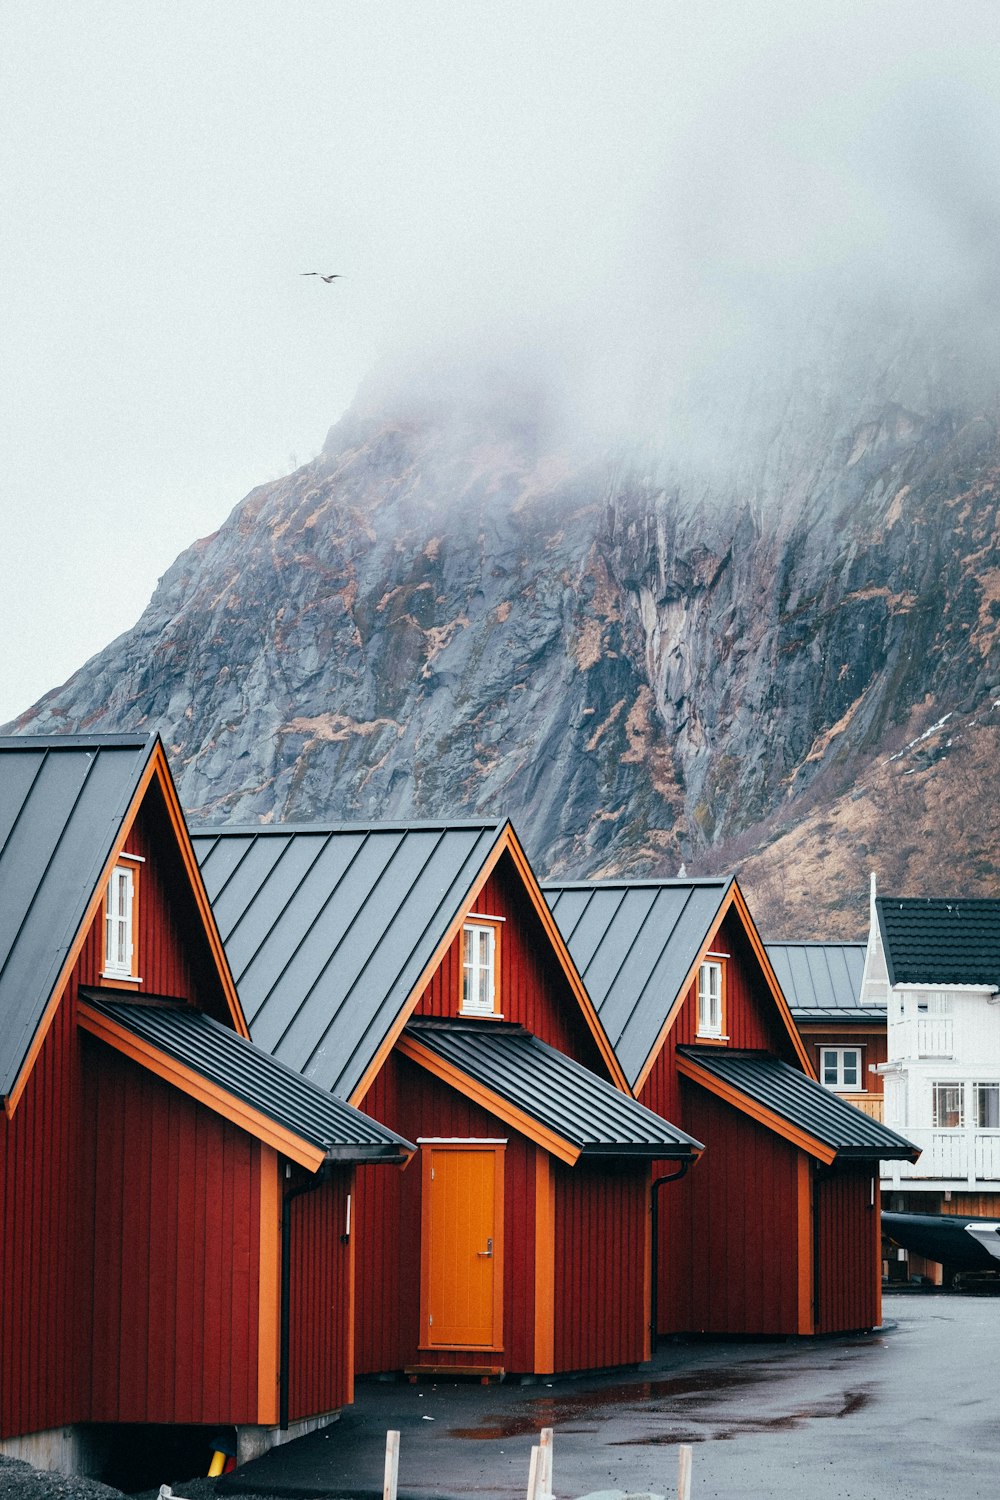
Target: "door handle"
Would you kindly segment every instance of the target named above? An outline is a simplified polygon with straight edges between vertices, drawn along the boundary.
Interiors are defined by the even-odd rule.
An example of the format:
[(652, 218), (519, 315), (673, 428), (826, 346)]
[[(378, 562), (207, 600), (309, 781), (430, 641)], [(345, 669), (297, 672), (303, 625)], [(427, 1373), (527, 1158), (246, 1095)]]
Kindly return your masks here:
[(491, 1237), (487, 1239), (487, 1248), (478, 1252), (476, 1256), (490, 1258), (493, 1256), (493, 1239)]

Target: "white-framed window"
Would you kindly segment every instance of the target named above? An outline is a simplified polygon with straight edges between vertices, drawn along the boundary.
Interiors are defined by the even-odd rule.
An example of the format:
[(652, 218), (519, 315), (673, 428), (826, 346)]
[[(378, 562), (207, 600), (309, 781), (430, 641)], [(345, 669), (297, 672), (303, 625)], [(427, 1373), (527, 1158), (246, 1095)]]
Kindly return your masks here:
[(105, 900), (105, 936), (103, 977), (134, 980), (137, 976), (135, 942), (138, 872), (137, 866), (123, 862), (115, 866), (108, 883)]
[(473, 1015), (493, 1015), (497, 1013), (497, 948), (498, 928), (495, 924), (470, 921), (462, 928), (462, 962), (461, 1013)]
[(723, 964), (716, 960), (706, 960), (699, 966), (697, 996), (698, 1021), (696, 1034), (707, 1037), (721, 1037), (723, 1033)]
[(862, 1049), (858, 1047), (846, 1048), (832, 1048), (822, 1047), (820, 1051), (820, 1079), (825, 1086), (834, 1090), (851, 1091), (861, 1091), (863, 1087), (862, 1062)]
[(1000, 1082), (978, 1082), (974, 1084), (975, 1104), (976, 1129), (1000, 1129)]
[(935, 1082), (932, 1086), (932, 1126), (937, 1129), (958, 1129), (964, 1126), (964, 1085), (960, 1083), (951, 1083)]

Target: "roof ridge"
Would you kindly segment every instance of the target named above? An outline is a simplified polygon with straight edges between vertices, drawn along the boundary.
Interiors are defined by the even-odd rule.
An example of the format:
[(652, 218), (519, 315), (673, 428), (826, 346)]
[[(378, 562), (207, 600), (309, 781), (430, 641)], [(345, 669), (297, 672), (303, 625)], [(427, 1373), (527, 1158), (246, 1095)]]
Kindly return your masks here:
[(236, 836), (297, 835), (302, 834), (325, 835), (340, 833), (377, 832), (440, 831), (450, 829), (502, 829), (510, 820), (505, 817), (482, 819), (347, 820), (332, 822), (287, 822), (264, 824), (224, 824), (195, 826), (189, 829), (192, 839), (216, 838), (224, 836)]
[(152, 731), (147, 733), (123, 734), (96, 734), (90, 735), (68, 734), (35, 735), (31, 734), (0, 736), (0, 751), (79, 749), (92, 748), (99, 749), (120, 748), (139, 749), (145, 747), (158, 738), (158, 732)]

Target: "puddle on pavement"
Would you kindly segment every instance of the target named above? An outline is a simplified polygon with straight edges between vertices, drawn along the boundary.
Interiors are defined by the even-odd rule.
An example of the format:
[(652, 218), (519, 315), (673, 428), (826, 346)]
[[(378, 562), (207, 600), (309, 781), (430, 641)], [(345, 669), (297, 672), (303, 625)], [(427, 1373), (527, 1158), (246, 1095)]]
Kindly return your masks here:
[(609, 1409), (625, 1406), (643, 1406), (653, 1402), (696, 1396), (724, 1394), (774, 1378), (775, 1371), (758, 1366), (745, 1366), (736, 1369), (703, 1371), (666, 1379), (622, 1384), (589, 1391), (531, 1398), (520, 1410), (508, 1413), (499, 1418), (492, 1414), (487, 1416), (475, 1427), (449, 1429), (449, 1436), (475, 1440), (505, 1440), (537, 1432), (542, 1426), (560, 1426), (569, 1421), (592, 1416), (599, 1417)]
[(496, 1414), (485, 1415), (477, 1426), (448, 1428), (448, 1437), (480, 1441), (503, 1441), (538, 1432), (547, 1425), (567, 1433), (594, 1433), (595, 1427), (566, 1425), (600, 1418), (617, 1408), (632, 1407), (646, 1417), (661, 1415), (673, 1422), (669, 1429), (657, 1434), (646, 1434), (611, 1444), (617, 1446), (702, 1441), (708, 1436), (720, 1441), (736, 1435), (792, 1430), (808, 1419), (843, 1419), (863, 1410), (873, 1398), (866, 1391), (848, 1391), (777, 1417), (734, 1417), (721, 1413), (715, 1424), (708, 1414), (699, 1426), (679, 1430), (678, 1420), (683, 1421), (683, 1412), (669, 1412), (662, 1407), (697, 1397), (724, 1401), (731, 1393), (788, 1378), (794, 1371), (780, 1371), (771, 1366), (749, 1365), (726, 1371), (708, 1370), (660, 1380), (622, 1384), (589, 1391), (534, 1397), (518, 1409), (498, 1418)]
[[(818, 1419), (843, 1419), (865, 1409), (873, 1398), (868, 1392), (844, 1392), (840, 1397), (833, 1397), (779, 1416), (763, 1417), (732, 1418), (717, 1427), (708, 1422), (699, 1428), (675, 1428), (662, 1432), (614, 1442), (611, 1446), (671, 1445), (709, 1441), (726, 1441), (738, 1437), (796, 1430), (804, 1421)], [(710, 1431), (705, 1430), (705, 1425), (712, 1426)]]

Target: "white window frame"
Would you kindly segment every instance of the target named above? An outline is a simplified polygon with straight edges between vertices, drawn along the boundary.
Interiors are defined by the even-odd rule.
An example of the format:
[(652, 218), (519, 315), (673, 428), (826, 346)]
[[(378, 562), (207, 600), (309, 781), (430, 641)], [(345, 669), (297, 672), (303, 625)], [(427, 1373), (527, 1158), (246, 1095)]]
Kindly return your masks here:
[[(824, 1045), (819, 1048), (819, 1077), (824, 1086), (834, 1091), (856, 1093), (865, 1092), (864, 1083), (864, 1047), (859, 1045), (840, 1047), (831, 1047)], [(849, 1052), (857, 1058), (856, 1071), (856, 1082), (852, 1084), (845, 1081), (845, 1056)], [(836, 1081), (831, 1083), (826, 1079), (826, 1059), (829, 1055), (836, 1057)]]
[[(136, 886), (134, 866), (120, 861), (114, 868), (109, 879), (105, 899), (104, 961), (102, 977), (136, 981), (135, 964), (134, 929)], [(124, 959), (117, 957), (124, 946)], [(124, 935), (124, 945), (120, 941)]]
[[(699, 965), (697, 987), (697, 1036), (723, 1039), (724, 1001), (724, 964), (716, 959), (707, 958)], [(711, 981), (714, 975), (716, 982), (714, 992)]]
[[(1000, 1124), (993, 1126), (984, 1125), (980, 1123), (980, 1103), (982, 1090), (994, 1090), (1000, 1095), (1000, 1082), (993, 1080), (976, 1080), (972, 1086), (973, 1095), (974, 1125), (975, 1129), (980, 1132), (991, 1130), (1000, 1129)], [(1000, 1104), (1000, 1098), (998, 1098), (998, 1104)]]
[[(940, 1081), (936, 1080), (931, 1083), (932, 1128), (938, 1130), (956, 1130), (965, 1128), (967, 1120), (967, 1101), (965, 1084), (961, 1081)], [(953, 1126), (940, 1122), (938, 1118), (938, 1105), (939, 1091), (957, 1090), (959, 1098), (959, 1119)]]
[[(466, 921), (462, 929), (460, 1014), (472, 1016), (496, 1016), (497, 980), (496, 974), (498, 926), (491, 922)], [(482, 934), (487, 934), (487, 955), (484, 963), (479, 960), (479, 945)]]

